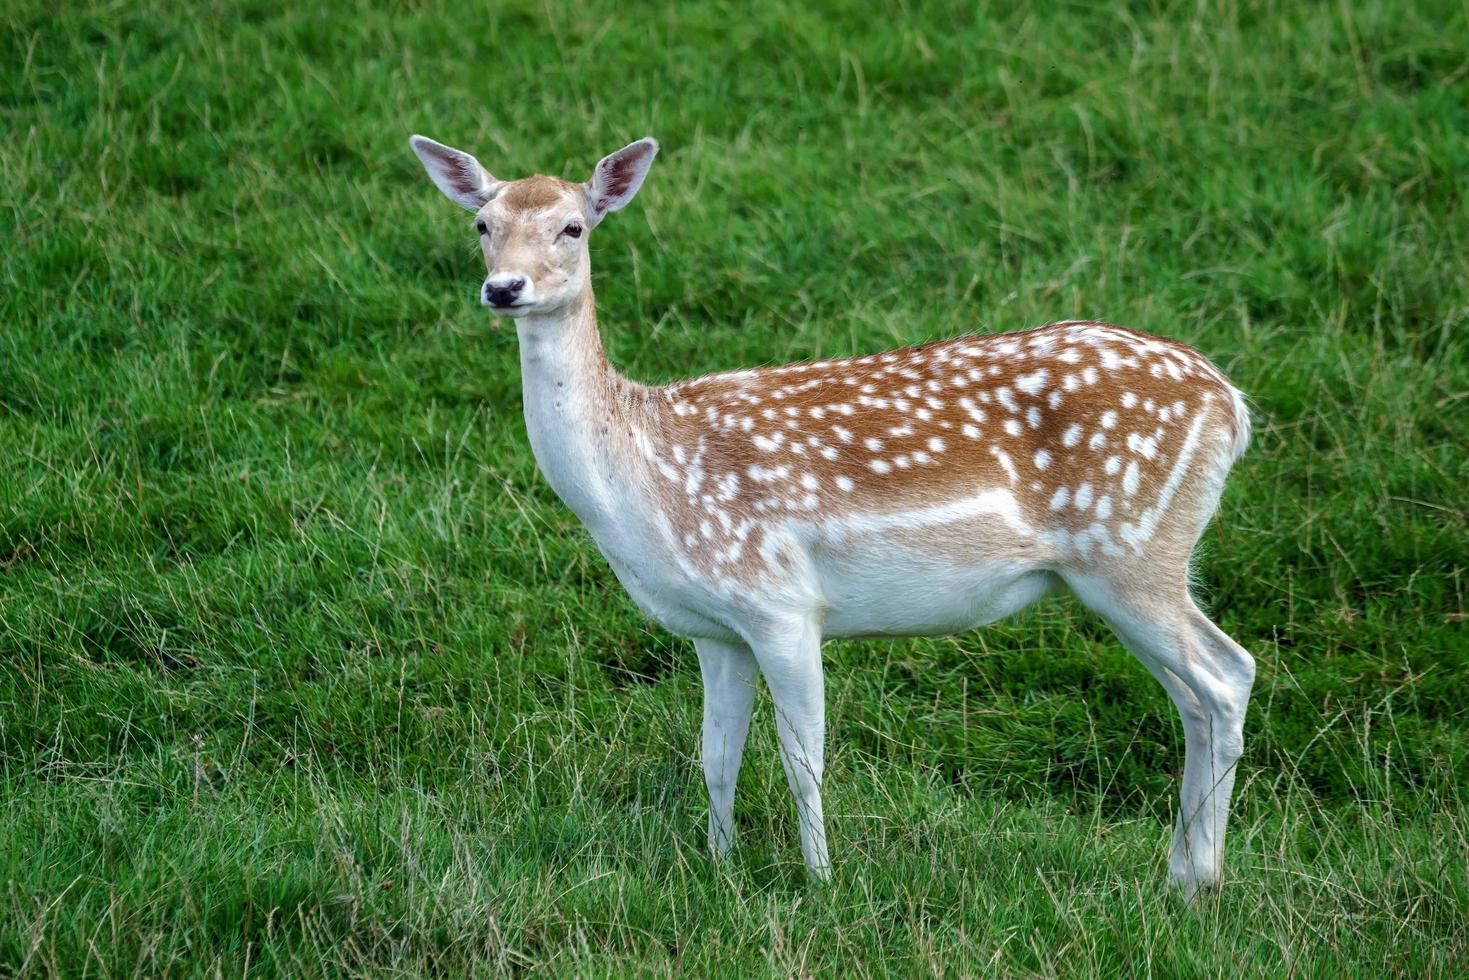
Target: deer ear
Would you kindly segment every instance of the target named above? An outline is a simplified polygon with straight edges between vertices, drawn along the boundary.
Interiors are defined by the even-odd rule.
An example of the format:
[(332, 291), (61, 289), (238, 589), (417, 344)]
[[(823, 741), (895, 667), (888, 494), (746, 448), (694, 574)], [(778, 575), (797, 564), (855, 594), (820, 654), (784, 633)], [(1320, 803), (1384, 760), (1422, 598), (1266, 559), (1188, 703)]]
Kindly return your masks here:
[(588, 226), (595, 227), (607, 213), (621, 209), (629, 203), (642, 185), (658, 150), (658, 142), (650, 137), (645, 137), (603, 158), (597, 165), (591, 178), (583, 186), (587, 201)]
[(420, 159), (433, 182), (449, 199), (468, 209), (477, 210), (493, 197), (500, 184), (471, 155), (419, 135), (410, 137), (410, 146)]

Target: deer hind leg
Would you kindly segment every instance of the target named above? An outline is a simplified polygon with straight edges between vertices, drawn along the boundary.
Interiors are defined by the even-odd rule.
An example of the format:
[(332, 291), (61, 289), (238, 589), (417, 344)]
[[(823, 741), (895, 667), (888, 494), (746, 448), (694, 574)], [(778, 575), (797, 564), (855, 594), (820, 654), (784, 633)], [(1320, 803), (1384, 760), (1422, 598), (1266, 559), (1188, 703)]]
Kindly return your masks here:
[(1216, 890), (1220, 882), (1228, 810), (1243, 742), (1243, 724), (1254, 675), (1254, 660), (1199, 610), (1182, 583), (1167, 590), (1126, 592), (1093, 583), (1073, 583), (1073, 587), (1088, 606), (1101, 615), (1129, 649), (1167, 690), (1180, 714), (1185, 732), (1185, 766), (1170, 862), (1170, 873), (1185, 899), (1192, 902), (1200, 893)]
[(708, 836), (710, 850), (716, 856), (726, 855), (734, 842), (733, 807), (736, 785), (752, 712), (758, 669), (753, 653), (745, 644), (697, 638), (694, 643), (699, 658), (704, 688), (704, 712), (702, 742), (702, 758), (710, 805)]

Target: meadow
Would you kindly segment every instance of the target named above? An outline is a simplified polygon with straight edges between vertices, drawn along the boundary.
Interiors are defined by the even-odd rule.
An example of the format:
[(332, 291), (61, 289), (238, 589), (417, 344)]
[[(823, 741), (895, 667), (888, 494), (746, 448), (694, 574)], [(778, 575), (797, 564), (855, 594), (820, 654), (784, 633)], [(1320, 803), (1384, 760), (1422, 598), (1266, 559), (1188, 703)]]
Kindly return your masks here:
[[(1455, 976), (1469, 971), (1469, 552), (1469, 6), (1435, 0), (1100, 0), (1096, 3), (532, 3), (8, 2), (0, 6), (0, 952), (0, 976), (656, 975)], [(472, 151), (499, 175), (585, 177), (599, 156), (649, 133), (664, 147), (640, 196), (591, 238), (603, 334), (613, 362), (643, 381), (1092, 317), (1192, 342), (1252, 397), (1257, 431), (1196, 562), (1201, 601), (1259, 663), (1221, 895), (1189, 910), (1168, 893), (1164, 870), (1184, 740), (1167, 697), (1098, 620), (1059, 596), (1020, 618), (954, 638), (829, 644), (827, 812), (837, 873), (826, 887), (806, 881), (767, 701), (759, 702), (736, 807), (741, 838), (731, 862), (708, 861), (698, 743), (701, 689), (693, 648), (643, 619), (536, 471), (524, 436), (515, 341), (475, 301), (483, 267), (467, 217), (434, 190), (405, 142), (414, 131)]]

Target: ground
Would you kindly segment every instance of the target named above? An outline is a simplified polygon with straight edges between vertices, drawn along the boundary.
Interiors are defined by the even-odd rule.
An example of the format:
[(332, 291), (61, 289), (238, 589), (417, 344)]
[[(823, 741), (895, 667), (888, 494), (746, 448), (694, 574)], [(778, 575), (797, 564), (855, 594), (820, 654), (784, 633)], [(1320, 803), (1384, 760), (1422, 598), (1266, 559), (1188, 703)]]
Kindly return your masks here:
[[(1465, 8), (1451, 3), (1140, 2), (927, 4), (464, 4), (60, 4), (13, 0), (0, 11), (0, 174), (0, 973), (29, 975), (548, 973), (1214, 975), (1449, 975), (1469, 969), (1469, 726), (1463, 697), (1469, 680), (1469, 213), (1469, 67)], [(638, 200), (593, 232), (598, 294), (610, 356), (641, 381), (1094, 317), (1177, 338), (1204, 350), (1253, 400), (1257, 430), (1196, 564), (1203, 602), (1260, 663), (1222, 895), (1189, 911), (1165, 889), (1166, 853), (1183, 747), (1180, 726), (1160, 688), (1077, 603), (1055, 598), (1025, 617), (953, 639), (830, 644), (827, 807), (837, 873), (826, 888), (806, 882), (766, 703), (758, 710), (736, 811), (742, 841), (725, 867), (706, 860), (694, 651), (643, 620), (535, 471), (521, 424), (515, 340), (476, 304), (482, 267), (469, 221), (432, 188), (405, 142), (413, 131), (474, 151), (497, 175), (584, 178), (601, 155), (647, 133), (664, 147)]]

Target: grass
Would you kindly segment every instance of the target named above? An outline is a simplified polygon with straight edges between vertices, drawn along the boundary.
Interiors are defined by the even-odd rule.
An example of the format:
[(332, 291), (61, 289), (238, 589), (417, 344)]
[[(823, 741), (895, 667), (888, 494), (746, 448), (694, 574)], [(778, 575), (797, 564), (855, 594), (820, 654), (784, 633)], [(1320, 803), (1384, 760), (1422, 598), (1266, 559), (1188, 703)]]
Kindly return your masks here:
[[(10, 0), (0, 12), (0, 228), (0, 974), (90, 976), (546, 973), (1448, 976), (1469, 971), (1469, 633), (1469, 211), (1469, 69), (1463, 4), (1260, 0), (1042, 4), (509, 4), (291, 5), (272, 0), (191, 6)], [(1223, 895), (1195, 911), (1178, 908), (1163, 883), (1182, 732), (1162, 692), (1096, 620), (1058, 599), (1015, 621), (952, 639), (828, 645), (828, 810), (838, 874), (828, 888), (806, 884), (766, 703), (760, 706), (737, 807), (742, 842), (726, 866), (706, 861), (697, 743), (700, 691), (692, 649), (644, 621), (535, 471), (523, 434), (513, 333), (494, 329), (472, 299), (482, 271), (464, 216), (438, 197), (405, 145), (414, 130), (474, 151), (499, 174), (584, 176), (599, 155), (649, 132), (665, 147), (639, 200), (594, 233), (600, 307), (610, 355), (644, 381), (1093, 315), (1195, 343), (1253, 396), (1258, 430), (1197, 565), (1208, 606), (1260, 663)]]

